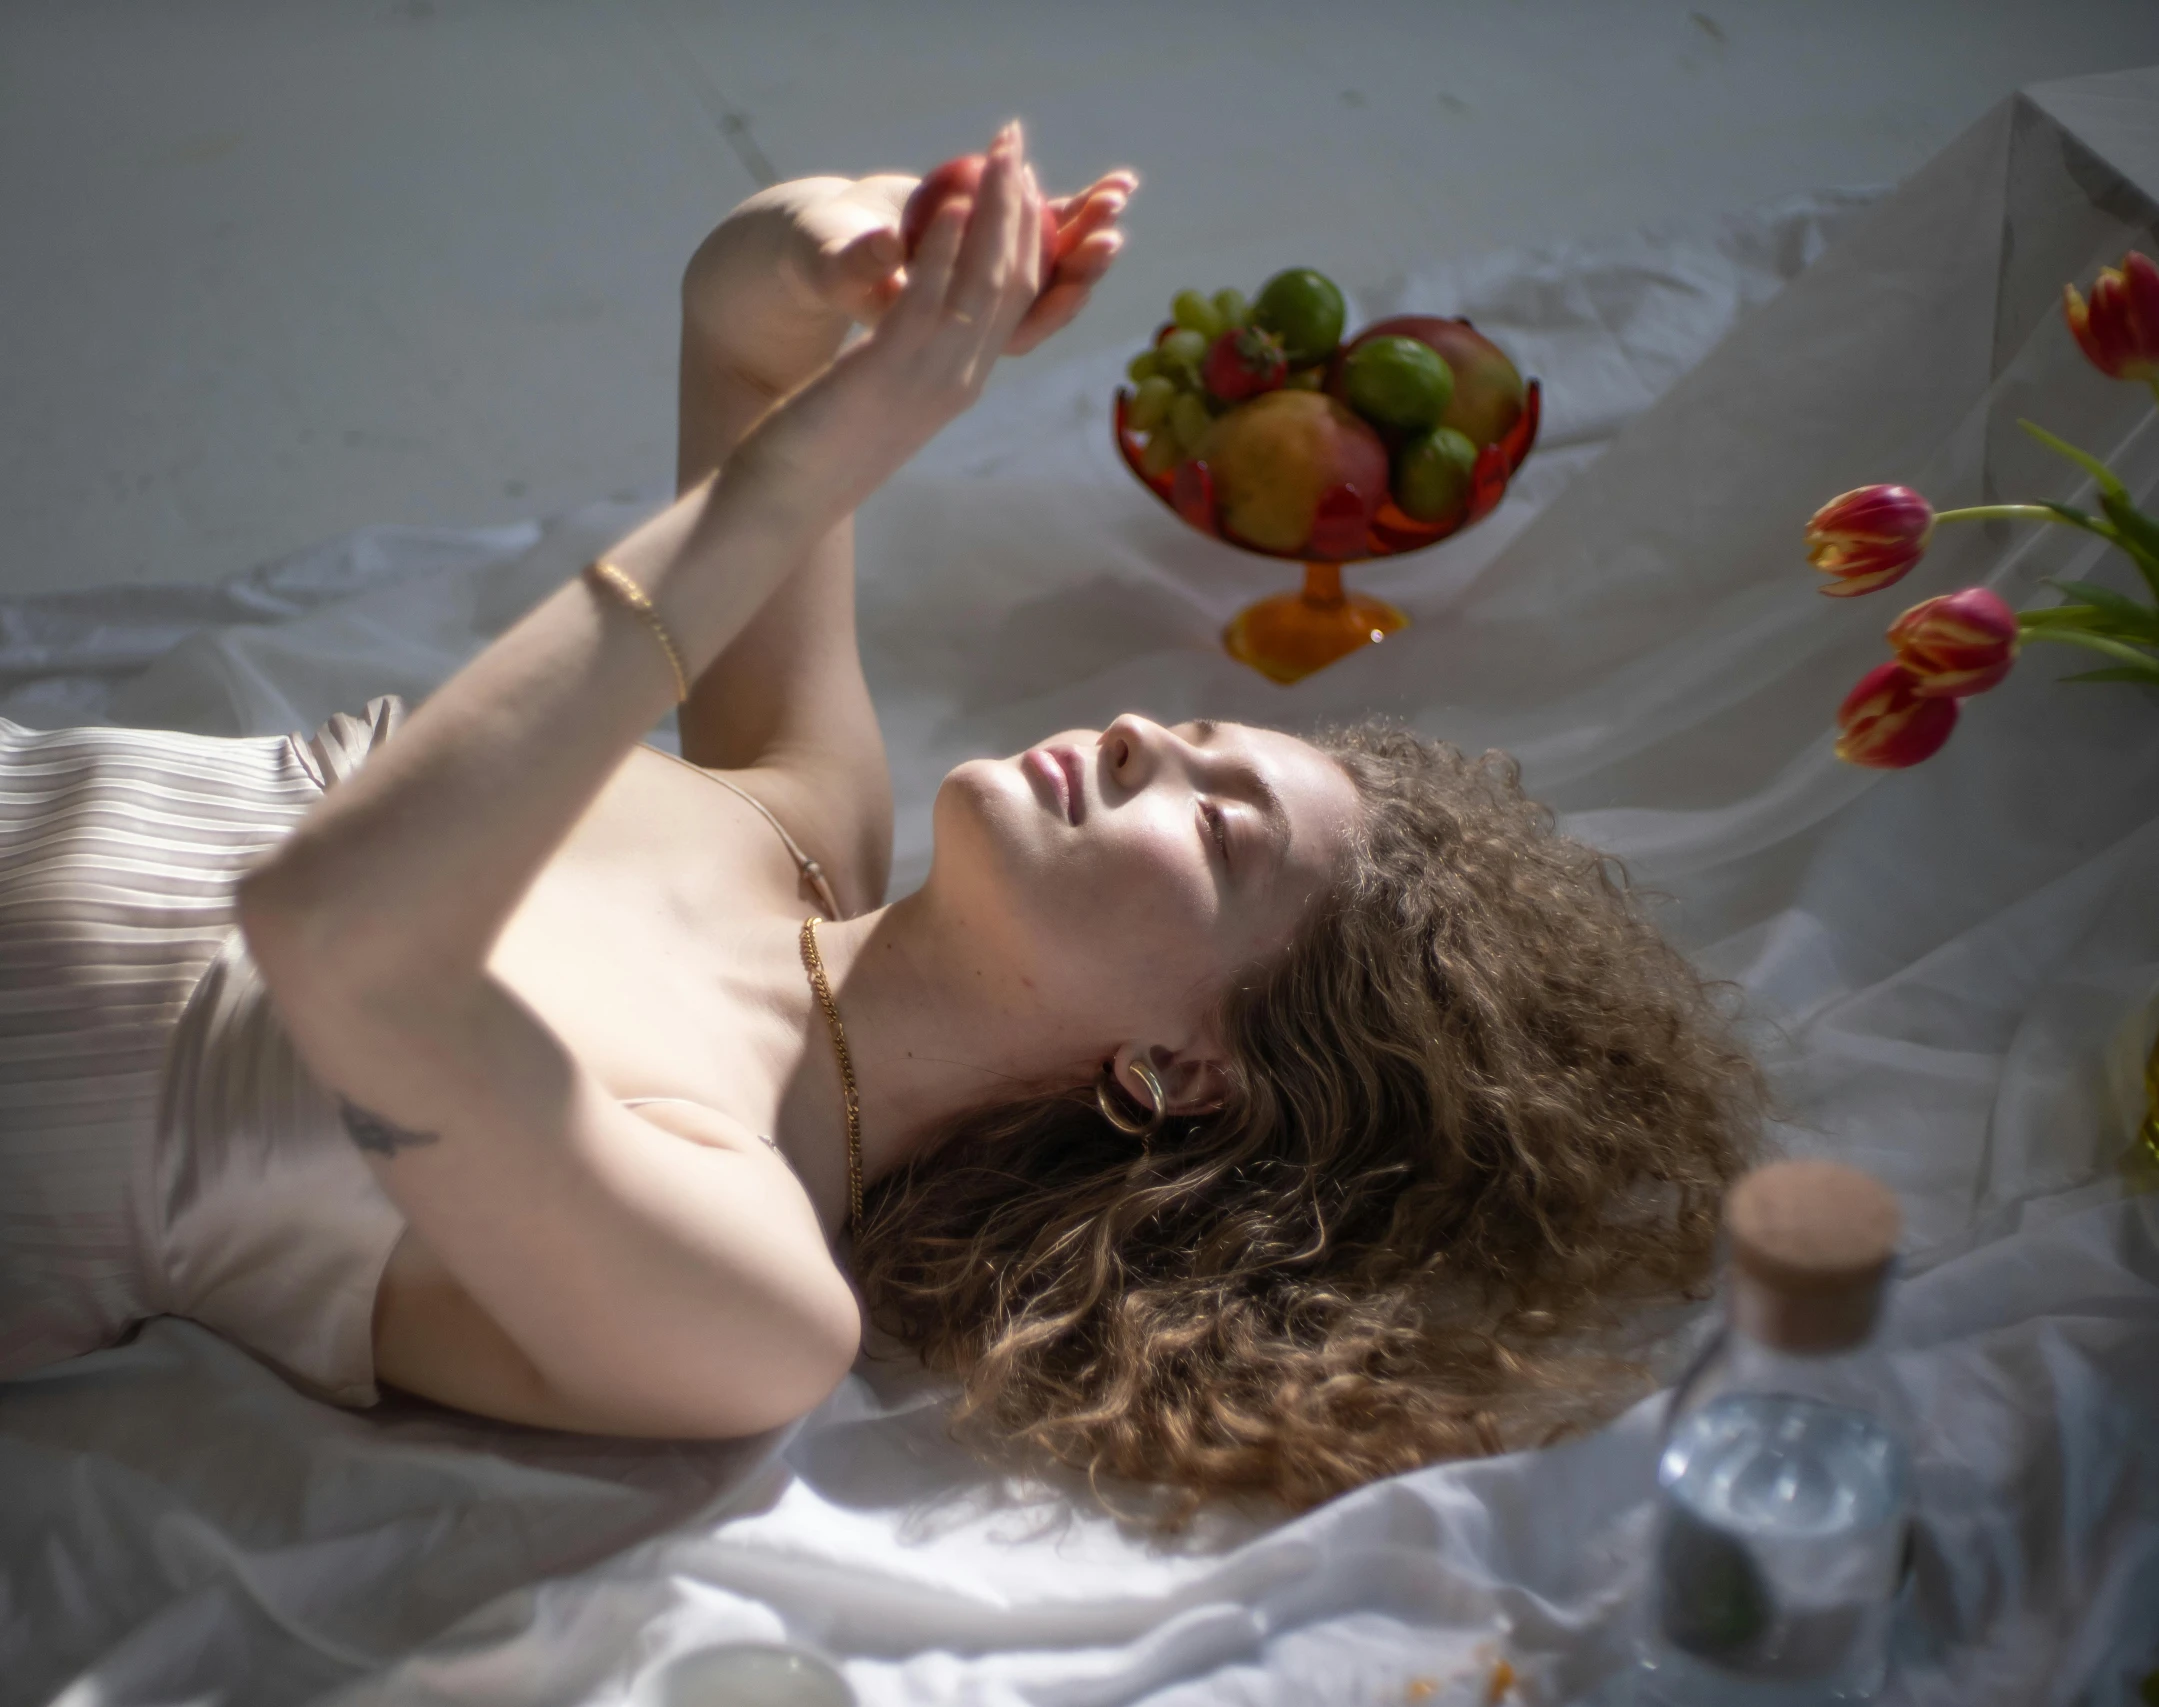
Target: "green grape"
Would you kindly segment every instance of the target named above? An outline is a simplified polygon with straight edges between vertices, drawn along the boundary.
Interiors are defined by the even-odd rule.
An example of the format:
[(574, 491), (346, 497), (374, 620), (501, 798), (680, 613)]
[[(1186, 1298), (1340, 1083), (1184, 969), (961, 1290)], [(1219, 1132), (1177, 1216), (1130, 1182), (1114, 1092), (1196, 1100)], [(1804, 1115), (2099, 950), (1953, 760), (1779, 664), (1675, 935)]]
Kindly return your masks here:
[(1198, 329), (1181, 327), (1163, 338), (1157, 347), (1158, 371), (1165, 371), (1172, 366), (1190, 369), (1195, 376), (1212, 340)]
[(1127, 410), (1127, 424), (1136, 431), (1151, 431), (1166, 419), (1179, 394), (1177, 386), (1171, 379), (1156, 373), (1141, 381)]
[(1250, 311), (1248, 300), (1243, 292), (1232, 287), (1217, 291), (1212, 299), (1215, 312), (1225, 329), (1242, 327), (1248, 323)]
[(1180, 446), (1188, 456), (1193, 453), (1211, 425), (1213, 418), (1204, 401), (1197, 393), (1187, 392), (1179, 395), (1171, 405), (1168, 419), (1170, 428)]
[(1173, 430), (1165, 426), (1153, 434), (1145, 446), (1141, 458), (1142, 470), (1151, 477), (1159, 477), (1172, 471), (1183, 458), (1183, 454)]
[(1150, 348), (1136, 355), (1127, 365), (1127, 376), (1135, 385), (1143, 383), (1160, 371), (1160, 361), (1156, 349)]
[(1177, 293), (1172, 302), (1172, 316), (1178, 326), (1198, 333), (1211, 343), (1225, 328), (1220, 316), (1209, 298), (1197, 290), (1187, 289)]

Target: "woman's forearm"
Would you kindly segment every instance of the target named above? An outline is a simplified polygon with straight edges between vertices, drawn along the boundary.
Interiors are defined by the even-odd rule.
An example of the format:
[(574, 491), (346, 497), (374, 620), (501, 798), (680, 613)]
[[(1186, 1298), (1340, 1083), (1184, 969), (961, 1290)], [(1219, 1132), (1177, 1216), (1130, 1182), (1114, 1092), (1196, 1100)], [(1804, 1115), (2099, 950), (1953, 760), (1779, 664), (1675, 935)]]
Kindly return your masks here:
[[(526, 890), (626, 755), (675, 699), (674, 677), (652, 633), (636, 616), (579, 578), (558, 589), (426, 701), (392, 742), (354, 779), (331, 794), (240, 888), (240, 922), (273, 987), (332, 979), (347, 990), (445, 990), (481, 974), (494, 942)], [(654, 598), (694, 674), (739, 633), (825, 527), (821, 520), (796, 515), (755, 477), (724, 474), (700, 484), (614, 547), (609, 558)]]

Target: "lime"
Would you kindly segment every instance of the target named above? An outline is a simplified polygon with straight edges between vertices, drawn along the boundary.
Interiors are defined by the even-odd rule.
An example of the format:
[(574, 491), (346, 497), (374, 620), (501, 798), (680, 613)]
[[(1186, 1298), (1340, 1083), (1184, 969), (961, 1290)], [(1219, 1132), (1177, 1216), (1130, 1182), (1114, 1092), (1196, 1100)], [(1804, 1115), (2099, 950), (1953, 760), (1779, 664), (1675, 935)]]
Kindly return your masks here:
[(1479, 448), (1466, 436), (1453, 428), (1438, 427), (1411, 440), (1398, 454), (1394, 471), (1394, 499), (1405, 513), (1420, 521), (1438, 522), (1457, 514), (1466, 504)]
[(1270, 278), (1252, 304), (1252, 323), (1280, 337), (1292, 368), (1307, 365), (1331, 356), (1342, 335), (1347, 309), (1342, 292), (1331, 280), (1311, 269), (1288, 269)]
[(1454, 378), (1446, 362), (1429, 345), (1408, 337), (1384, 336), (1359, 343), (1351, 350), (1344, 367), (1345, 400), (1361, 415), (1376, 425), (1410, 431), (1422, 431), (1439, 425), (1454, 395)]

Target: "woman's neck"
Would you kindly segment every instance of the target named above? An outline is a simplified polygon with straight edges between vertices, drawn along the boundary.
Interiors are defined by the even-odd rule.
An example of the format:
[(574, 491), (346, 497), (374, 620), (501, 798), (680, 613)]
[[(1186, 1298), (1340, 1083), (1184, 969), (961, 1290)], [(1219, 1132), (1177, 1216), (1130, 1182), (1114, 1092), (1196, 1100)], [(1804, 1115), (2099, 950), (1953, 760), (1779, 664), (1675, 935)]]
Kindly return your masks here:
[[(865, 1181), (902, 1166), (950, 1119), (970, 1108), (1026, 1094), (1069, 1079), (1089, 1051), (1085, 1041), (1068, 1033), (1033, 978), (996, 956), (985, 932), (920, 891), (875, 912), (817, 928), (820, 951), (842, 1018), (860, 1094)], [(813, 1037), (804, 1061), (816, 1082), (838, 1084), (829, 1049), (822, 1070), (810, 1062), (818, 1051)], [(825, 1028), (820, 1011), (812, 1016), (813, 1031)]]

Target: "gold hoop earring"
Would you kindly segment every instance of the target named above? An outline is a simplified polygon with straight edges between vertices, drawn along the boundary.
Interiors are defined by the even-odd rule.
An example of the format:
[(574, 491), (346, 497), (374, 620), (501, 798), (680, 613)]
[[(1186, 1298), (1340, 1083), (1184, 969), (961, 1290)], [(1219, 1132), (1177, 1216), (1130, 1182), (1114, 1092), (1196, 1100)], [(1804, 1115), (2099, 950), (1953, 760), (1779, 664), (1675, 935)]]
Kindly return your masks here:
[(1144, 1120), (1135, 1120), (1119, 1106), (1113, 1064), (1105, 1064), (1095, 1083), (1095, 1099), (1102, 1116), (1121, 1132), (1150, 1142), (1153, 1135), (1162, 1125), (1168, 1114), (1166, 1093), (1159, 1077), (1148, 1063), (1136, 1059), (1131, 1069), (1147, 1091), (1152, 1104), (1150, 1116)]

